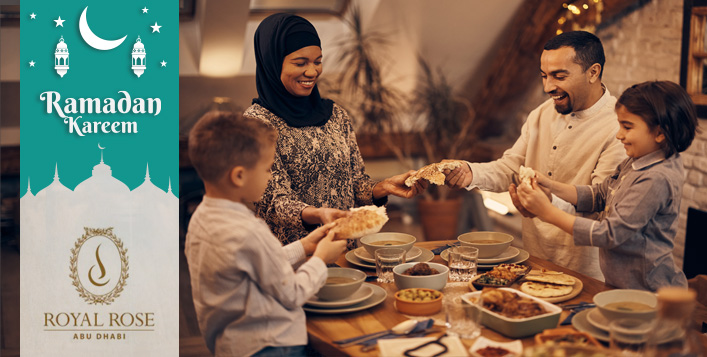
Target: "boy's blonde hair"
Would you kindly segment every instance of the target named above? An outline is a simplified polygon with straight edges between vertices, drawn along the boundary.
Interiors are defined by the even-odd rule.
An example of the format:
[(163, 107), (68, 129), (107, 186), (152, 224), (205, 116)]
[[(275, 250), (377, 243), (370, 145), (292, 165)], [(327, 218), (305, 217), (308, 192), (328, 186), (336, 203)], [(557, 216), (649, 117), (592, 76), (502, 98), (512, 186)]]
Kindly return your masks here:
[(270, 145), (274, 145), (277, 139), (277, 133), (275, 129), (260, 120), (248, 118), (229, 112), (209, 112), (199, 119), (192, 129), (189, 136), (188, 147), (189, 156), (192, 164), (203, 181), (213, 183), (218, 181), (232, 169), (237, 166), (252, 168), (260, 159), (262, 151)]

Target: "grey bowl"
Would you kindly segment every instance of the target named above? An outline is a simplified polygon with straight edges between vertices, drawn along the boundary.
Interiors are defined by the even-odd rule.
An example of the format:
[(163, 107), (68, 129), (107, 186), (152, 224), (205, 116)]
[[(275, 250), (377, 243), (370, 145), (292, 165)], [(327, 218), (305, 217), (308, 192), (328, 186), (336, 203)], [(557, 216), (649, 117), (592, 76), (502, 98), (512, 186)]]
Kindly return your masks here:
[[(399, 248), (403, 249), (407, 252), (411, 249), (416, 241), (415, 237), (409, 234), (393, 232), (385, 232), (381, 233), (376, 233), (360, 238), (360, 243), (371, 256), (375, 258), (375, 250), (383, 248)], [(381, 242), (384, 241), (398, 241), (402, 243), (398, 245), (376, 245), (375, 242)]]
[[(514, 239), (511, 235), (499, 232), (482, 231), (478, 232), (473, 232), (465, 233), (459, 236), (458, 239), (462, 246), (467, 246), (476, 247), (479, 251), (478, 258), (491, 258), (499, 255), (508, 249)], [(487, 243), (483, 241), (490, 241), (491, 240), (496, 241), (496, 243)]]
[(357, 269), (345, 268), (328, 268), (328, 277), (342, 277), (354, 279), (353, 282), (341, 284), (325, 284), (316, 295), (319, 299), (328, 301), (339, 300), (349, 297), (359, 289), (365, 280), (367, 274)]
[(394, 278), (395, 283), (398, 289), (421, 288), (433, 289), (441, 291), (446, 286), (449, 271), (448, 267), (444, 265), (435, 263), (427, 262), (430, 267), (438, 272), (437, 274), (426, 276), (415, 276), (403, 275), (404, 272), (418, 263), (406, 263), (398, 265), (393, 268)]

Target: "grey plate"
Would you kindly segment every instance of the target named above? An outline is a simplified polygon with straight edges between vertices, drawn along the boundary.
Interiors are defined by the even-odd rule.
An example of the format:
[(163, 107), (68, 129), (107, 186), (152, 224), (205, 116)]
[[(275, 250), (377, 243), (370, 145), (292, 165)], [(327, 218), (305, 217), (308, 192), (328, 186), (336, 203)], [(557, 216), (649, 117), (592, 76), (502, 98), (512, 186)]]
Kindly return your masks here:
[[(572, 319), (572, 326), (576, 329), (582, 332), (585, 332), (600, 341), (609, 343), (609, 332), (598, 328), (589, 323), (587, 316), (590, 312), (596, 308), (586, 309), (576, 314)], [(672, 341), (680, 337), (677, 330), (658, 339), (658, 343), (660, 344)]]
[[(369, 269), (375, 269), (375, 264), (373, 263), (366, 262), (360, 259), (355, 255), (354, 250), (346, 252), (345, 258), (348, 262), (356, 266)], [(434, 258), (434, 254), (431, 250), (421, 247), (417, 247), (421, 250), (421, 254), (416, 258), (411, 260), (410, 262), (426, 262), (430, 261)]]
[(339, 308), (319, 308), (306, 305), (303, 307), (304, 311), (309, 312), (323, 314), (338, 314), (355, 312), (367, 309), (377, 305), (384, 301), (387, 296), (386, 290), (374, 284), (364, 283), (365, 285), (370, 286), (373, 290), (373, 295), (361, 302), (353, 305)]
[[(529, 253), (523, 249), (517, 248), (519, 250), (519, 254), (513, 258), (506, 261), (501, 262), (493, 264), (478, 264), (478, 269), (491, 269), (496, 266), (500, 264), (518, 264), (523, 262), (529, 259)], [(448, 249), (441, 252), (440, 256), (443, 260), (448, 261), (448, 256), (449, 254)]]
[(306, 304), (312, 307), (321, 308), (337, 308), (341, 307), (350, 306), (359, 303), (372, 296), (373, 290), (370, 284), (362, 284), (360, 288), (350, 296), (344, 299), (332, 301), (320, 300), (316, 295), (309, 299)]

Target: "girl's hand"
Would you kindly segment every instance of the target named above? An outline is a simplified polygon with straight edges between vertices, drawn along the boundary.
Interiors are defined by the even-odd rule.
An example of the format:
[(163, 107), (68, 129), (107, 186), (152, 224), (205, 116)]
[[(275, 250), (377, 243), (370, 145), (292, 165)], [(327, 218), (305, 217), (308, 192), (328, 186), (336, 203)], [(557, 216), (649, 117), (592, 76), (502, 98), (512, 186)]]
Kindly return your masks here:
[(542, 218), (543, 213), (550, 209), (552, 205), (548, 196), (538, 185), (536, 179), (532, 179), (532, 188), (522, 184), (517, 187), (517, 192), (518, 198), (523, 207), (531, 213)]

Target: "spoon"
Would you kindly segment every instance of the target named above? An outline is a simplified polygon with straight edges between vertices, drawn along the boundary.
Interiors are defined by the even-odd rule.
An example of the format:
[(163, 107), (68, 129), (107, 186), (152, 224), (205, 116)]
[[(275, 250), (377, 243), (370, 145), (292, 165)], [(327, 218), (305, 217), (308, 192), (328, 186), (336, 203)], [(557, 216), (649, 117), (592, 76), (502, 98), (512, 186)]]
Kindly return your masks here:
[(406, 320), (396, 325), (390, 329), (376, 333), (365, 335), (346, 343), (340, 344), (340, 347), (343, 348), (358, 344), (390, 334), (397, 335), (404, 335), (410, 332), (414, 329), (418, 322), (419, 321), (413, 320)]

